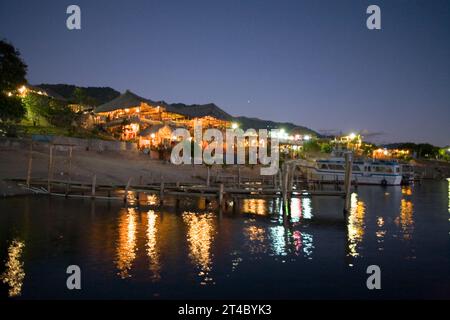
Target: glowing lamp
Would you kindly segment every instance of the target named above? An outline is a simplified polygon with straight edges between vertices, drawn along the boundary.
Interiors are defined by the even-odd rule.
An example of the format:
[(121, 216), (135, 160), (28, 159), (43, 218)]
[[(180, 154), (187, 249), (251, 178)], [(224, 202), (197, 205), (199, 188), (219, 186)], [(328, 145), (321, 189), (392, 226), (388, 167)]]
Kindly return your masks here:
[(18, 90), (20, 94), (23, 94), (26, 90), (26, 88), (27, 87), (23, 86), (18, 89)]

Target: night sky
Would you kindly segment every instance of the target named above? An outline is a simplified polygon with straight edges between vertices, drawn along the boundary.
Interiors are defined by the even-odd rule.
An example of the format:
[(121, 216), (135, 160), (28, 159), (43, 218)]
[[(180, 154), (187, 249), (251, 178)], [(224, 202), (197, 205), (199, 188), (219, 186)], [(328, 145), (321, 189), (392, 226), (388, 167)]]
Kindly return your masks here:
[[(281, 121), (289, 121), (318, 130), (344, 131), (359, 130), (376, 142), (397, 142), (404, 141), (429, 142), (443, 146), (450, 144), (450, 1), (375, 0), (283, 1), (243, 0), (121, 1), (101, 0), (41, 1), (0, 0), (0, 38), (6, 38), (18, 48), (29, 67), (28, 78), (30, 83), (64, 83), (85, 86), (109, 86), (121, 91), (129, 89), (149, 99), (189, 103), (215, 103), (231, 114)], [(79, 4), (82, 12), (82, 31), (69, 31), (66, 27), (66, 7), (71, 4)], [(371, 3), (381, 6), (382, 31), (366, 29), (366, 9)]]

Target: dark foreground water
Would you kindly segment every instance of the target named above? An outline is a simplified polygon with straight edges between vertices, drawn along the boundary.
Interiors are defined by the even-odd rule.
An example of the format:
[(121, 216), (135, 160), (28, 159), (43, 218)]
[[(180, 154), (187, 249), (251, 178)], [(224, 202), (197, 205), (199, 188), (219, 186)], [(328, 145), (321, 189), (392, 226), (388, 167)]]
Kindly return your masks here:
[[(242, 200), (240, 212), (218, 214), (202, 201), (183, 202), (178, 211), (171, 207), (160, 209), (153, 205), (157, 199), (149, 197), (146, 202), (151, 206), (126, 208), (115, 202), (37, 197), (12, 198), (0, 200), (0, 294), (2, 298), (12, 297), (22, 299), (61, 298), (65, 299), (94, 298), (144, 299), (247, 298), (297, 299), (320, 298), (450, 298), (450, 187), (448, 181), (426, 183), (410, 187), (360, 187), (352, 197), (352, 212), (347, 222), (342, 215), (342, 199), (320, 198), (293, 200), (290, 221), (284, 221), (278, 210), (279, 201), (263, 200)], [(66, 285), (66, 268), (70, 265), (79, 265), (82, 273), (82, 291), (68, 291)], [(369, 291), (366, 286), (366, 268), (373, 263), (381, 268), (381, 290)]]

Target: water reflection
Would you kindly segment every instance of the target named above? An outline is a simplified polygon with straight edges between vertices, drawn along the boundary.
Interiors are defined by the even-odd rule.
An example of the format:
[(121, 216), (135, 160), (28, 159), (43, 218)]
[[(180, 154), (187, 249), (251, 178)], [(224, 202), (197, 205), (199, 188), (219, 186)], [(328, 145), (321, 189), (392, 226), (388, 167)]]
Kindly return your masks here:
[(212, 245), (214, 240), (215, 234), (214, 215), (210, 213), (204, 214), (198, 214), (190, 212), (184, 212), (182, 216), (184, 221), (187, 226), (187, 239), (189, 247), (189, 255), (192, 261), (197, 267), (199, 270), (198, 276), (202, 279), (200, 284), (204, 285), (212, 283), (213, 279), (210, 275), (212, 268)]
[(138, 199), (137, 200), (138, 194), (132, 191), (125, 191), (126, 195), (126, 200), (129, 205), (134, 205), (136, 204)]
[(286, 231), (284, 226), (274, 226), (269, 229), (271, 241), (272, 250), (275, 256), (276, 255), (283, 256), (287, 254), (286, 249), (286, 241), (285, 237), (286, 237), (285, 233)]
[(150, 262), (150, 266), (149, 267), (152, 273), (152, 279), (155, 281), (160, 280), (161, 276), (160, 275), (161, 268), (160, 261), (160, 253), (157, 244), (158, 215), (151, 209), (147, 214), (147, 232), (146, 230), (147, 242), (146, 246), (147, 248), (147, 254), (149, 258)]
[(401, 190), (402, 194), (403, 195), (408, 196), (412, 195), (412, 190), (411, 186), (402, 186)]
[(135, 208), (129, 208), (125, 211), (123, 211), (119, 217), (119, 236), (117, 245), (116, 264), (119, 271), (118, 275), (123, 279), (131, 277), (130, 272), (132, 268), (133, 263), (136, 257), (136, 250), (137, 252), (136, 244), (137, 214)]
[(266, 215), (267, 213), (267, 201), (263, 199), (244, 199), (243, 202), (243, 211), (247, 213), (255, 214), (260, 215)]
[(409, 240), (412, 238), (412, 234), (414, 230), (413, 209), (413, 204), (412, 202), (408, 200), (402, 199), (401, 201), (400, 210), (400, 214), (399, 219), (396, 220), (397, 226), (399, 223), (402, 229), (403, 237), (405, 240)]
[(384, 250), (383, 244), (385, 235), (386, 235), (385, 222), (383, 217), (379, 216), (378, 218), (377, 216), (377, 226), (378, 228), (376, 232), (377, 243), (379, 244), (378, 249), (379, 251)]
[(266, 246), (264, 243), (266, 239), (266, 230), (263, 228), (255, 226), (250, 226), (244, 229), (244, 234), (248, 239), (250, 241), (247, 241), (246, 245), (248, 249), (251, 254), (261, 254), (266, 252), (267, 250)]
[(147, 205), (149, 205), (153, 206), (158, 204), (158, 197), (154, 194), (148, 194), (147, 197)]
[(298, 222), (302, 219), (312, 219), (313, 215), (312, 214), (312, 203), (311, 198), (305, 198), (307, 197), (303, 198), (292, 198), (291, 201), (291, 218), (292, 222)]
[(0, 277), (3, 283), (7, 284), (9, 287), (8, 293), (9, 297), (16, 297), (21, 295), (23, 283), (25, 276), (22, 258), (25, 242), (16, 239), (13, 240), (8, 248), (8, 258), (6, 264), (6, 270)]
[(303, 253), (303, 256), (307, 258), (312, 259), (311, 257), (313, 252), (314, 247), (313, 242), (313, 236), (310, 234), (296, 230), (297, 231), (294, 231), (292, 236), (294, 241), (295, 254), (300, 256), (300, 253)]
[(365, 204), (363, 201), (358, 200), (358, 196), (356, 193), (352, 193), (351, 198), (351, 206), (350, 213), (348, 217), (348, 222), (347, 226), (348, 232), (348, 254), (353, 257), (357, 257), (361, 254), (358, 251), (358, 246), (363, 240), (364, 235), (365, 231), (365, 221), (364, 223), (366, 209)]

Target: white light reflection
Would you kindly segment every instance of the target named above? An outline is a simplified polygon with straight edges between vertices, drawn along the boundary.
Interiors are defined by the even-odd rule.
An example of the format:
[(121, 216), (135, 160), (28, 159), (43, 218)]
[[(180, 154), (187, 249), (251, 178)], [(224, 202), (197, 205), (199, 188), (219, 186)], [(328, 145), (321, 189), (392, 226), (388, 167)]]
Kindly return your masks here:
[(283, 256), (287, 254), (286, 251), (285, 230), (286, 229), (282, 226), (276, 226), (270, 228), (270, 235), (272, 247), (272, 252), (273, 250), (274, 255), (278, 255)]
[(291, 201), (291, 219), (293, 223), (298, 222), (302, 219), (308, 219), (306, 220), (312, 219), (313, 216), (312, 211), (312, 202), (310, 198), (292, 198)]

